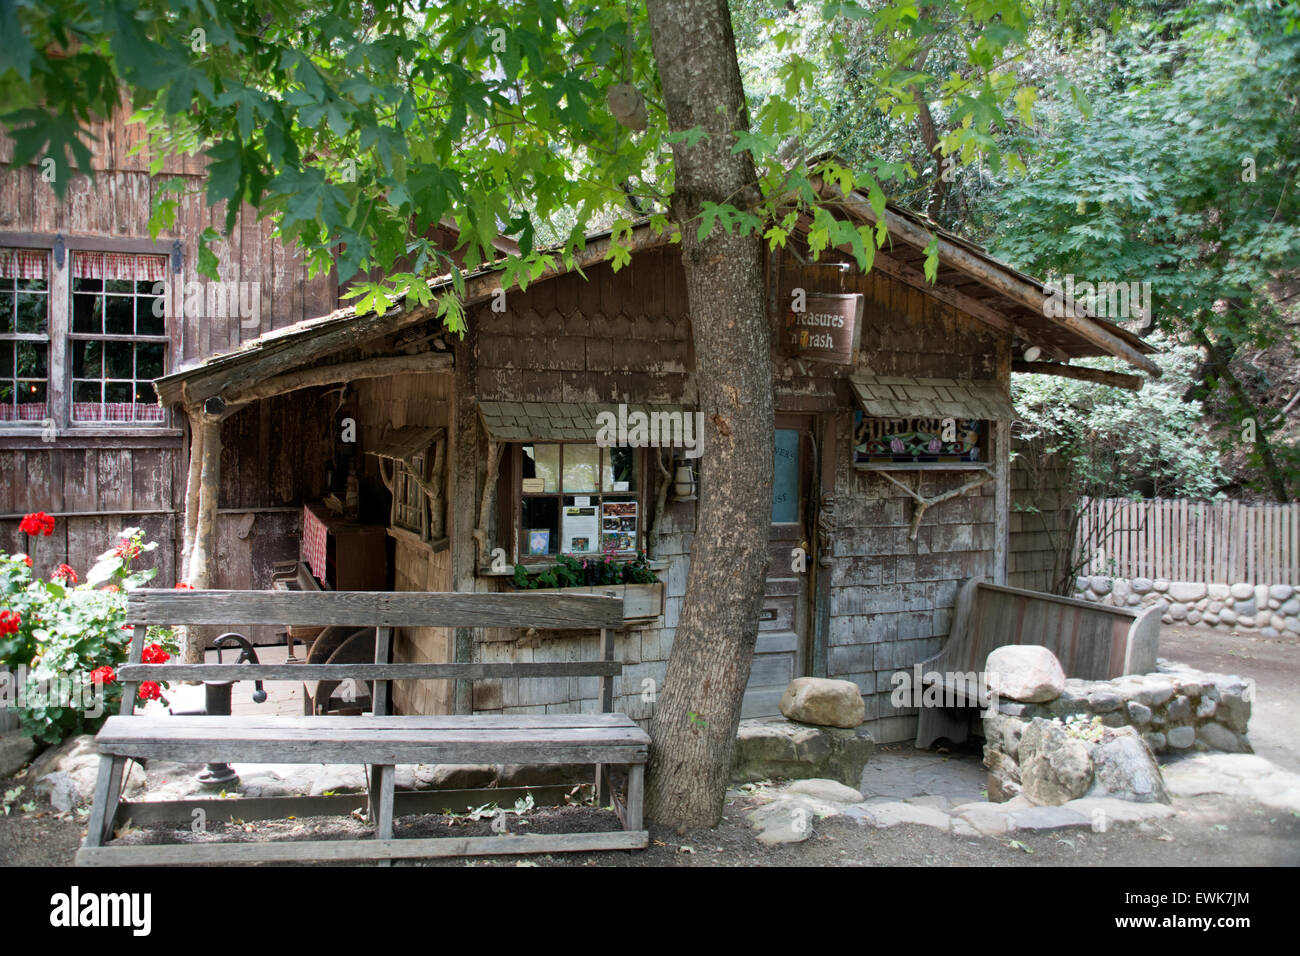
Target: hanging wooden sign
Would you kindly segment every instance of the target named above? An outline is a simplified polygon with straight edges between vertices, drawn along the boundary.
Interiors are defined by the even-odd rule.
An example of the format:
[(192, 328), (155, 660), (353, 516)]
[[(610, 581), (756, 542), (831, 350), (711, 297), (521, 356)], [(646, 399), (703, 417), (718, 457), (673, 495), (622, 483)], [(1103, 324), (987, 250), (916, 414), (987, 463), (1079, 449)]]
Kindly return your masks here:
[(807, 295), (790, 295), (779, 334), (779, 348), (782, 354), (826, 363), (846, 365), (854, 364), (860, 337), (864, 304), (864, 296), (856, 294), (807, 293)]

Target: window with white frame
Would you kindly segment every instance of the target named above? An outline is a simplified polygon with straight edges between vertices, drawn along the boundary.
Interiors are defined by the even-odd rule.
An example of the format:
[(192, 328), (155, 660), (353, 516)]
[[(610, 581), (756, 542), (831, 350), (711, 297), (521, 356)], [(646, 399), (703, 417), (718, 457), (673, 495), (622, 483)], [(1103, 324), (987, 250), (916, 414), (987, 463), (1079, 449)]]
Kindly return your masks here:
[(168, 278), (168, 256), (102, 251), (70, 251), (62, 266), (55, 266), (52, 249), (0, 248), (0, 424), (38, 427), (47, 422), (66, 422), (75, 426), (104, 425), (158, 426), (166, 423), (166, 410), (159, 406), (151, 382), (167, 372), (169, 344), (163, 282)]
[(0, 422), (41, 422), (48, 417), (49, 335), (50, 294), (49, 251), (37, 249), (0, 249)]
[(167, 257), (106, 252), (72, 252), (71, 313), (68, 331), (71, 381), (71, 419), (73, 423), (163, 423), (165, 411), (158, 403), (151, 382), (165, 373), (168, 343), (162, 282), (167, 278)]

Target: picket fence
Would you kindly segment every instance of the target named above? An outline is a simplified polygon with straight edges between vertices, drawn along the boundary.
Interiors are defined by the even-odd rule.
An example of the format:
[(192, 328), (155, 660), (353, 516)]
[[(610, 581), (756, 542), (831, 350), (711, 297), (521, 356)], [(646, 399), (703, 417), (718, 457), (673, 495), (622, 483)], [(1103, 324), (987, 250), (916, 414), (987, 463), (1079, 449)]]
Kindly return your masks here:
[(1180, 499), (1084, 499), (1075, 543), (1083, 560), (1083, 574), (1127, 578), (1161, 578), (1174, 581), (1300, 585), (1300, 503), (1249, 505), (1234, 501), (1209, 502)]

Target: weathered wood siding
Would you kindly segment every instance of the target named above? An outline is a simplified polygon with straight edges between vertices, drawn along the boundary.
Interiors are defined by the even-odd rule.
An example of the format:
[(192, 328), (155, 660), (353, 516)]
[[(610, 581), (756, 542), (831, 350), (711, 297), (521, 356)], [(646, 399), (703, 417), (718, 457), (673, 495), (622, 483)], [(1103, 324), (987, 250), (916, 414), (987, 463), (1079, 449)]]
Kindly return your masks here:
[(1011, 462), (1011, 494), (1012, 506), (1009, 517), (1008, 586), (1053, 593), (1056, 579), (1067, 567), (1073, 542), (1072, 519), (1076, 502), (1067, 489), (1062, 469), (1053, 458), (1042, 453), (1041, 442), (1016, 442), (1014, 446), (1017, 457)]
[[(834, 445), (835, 561), (831, 577), (826, 669), (828, 676), (855, 681), (865, 694), (869, 729), (882, 741), (904, 740), (915, 733), (915, 712), (889, 706), (889, 675), (935, 653), (946, 636), (959, 582), (972, 574), (994, 575), (997, 528), (995, 483), (928, 509), (915, 542), (906, 538), (913, 500), (883, 478), (853, 469), (851, 445), (853, 400), (844, 380), (850, 370), (776, 357), (777, 410), (828, 415), (839, 435)], [(590, 284), (575, 275), (508, 296), (506, 313), (493, 313), (486, 304), (471, 315), (477, 346), (463, 353), (476, 365), (478, 398), (563, 401), (694, 402), (690, 330), (676, 249), (638, 255), (626, 270), (593, 269)], [(1006, 336), (881, 273), (840, 278), (837, 270), (785, 261), (778, 280), (778, 297), (797, 285), (810, 290), (861, 292), (867, 297), (860, 364), (876, 374), (993, 380), (1008, 386), (1010, 343)], [(616, 641), (619, 657), (629, 665), (615, 687), (615, 707), (642, 721), (651, 717), (655, 690), (662, 681), (685, 591), (694, 518), (691, 505), (673, 505), (665, 519), (666, 535), (652, 547), (652, 556), (668, 560), (666, 614), (651, 627), (621, 630)], [(595, 680), (568, 679), (545, 681), (477, 681), (472, 705), (476, 712), (537, 713), (595, 709)], [(473, 649), (475, 661), (542, 661), (594, 657), (597, 638), (559, 635), (525, 638), (516, 631), (481, 633)], [(930, 496), (969, 479), (970, 473), (930, 474), (925, 477), (924, 492)]]
[[(77, 437), (59, 433), (53, 442), (41, 442), (40, 428), (0, 427), (0, 549), (25, 547), (16, 528), (22, 513), (43, 510), (58, 517), (55, 535), (30, 544), (41, 574), (66, 561), (80, 572), (115, 541), (117, 530), (138, 524), (163, 545), (156, 553), (160, 584), (172, 584), (178, 569), (187, 453), (182, 422), (147, 431), (79, 425)], [(39, 165), (0, 169), (0, 232), (147, 240), (151, 205), (163, 181), (176, 175), (187, 180), (191, 190), (180, 202), (175, 225), (157, 238), (167, 245), (179, 238), (183, 249), (183, 272), (170, 281), (196, 282), (197, 238), (206, 227), (224, 230), (225, 205), (207, 206), (202, 200), (202, 157), (167, 160), (159, 176), (149, 175), (150, 151), (130, 152), (145, 139), (143, 126), (126, 122), (127, 110), (93, 128), (92, 177), (73, 172), (65, 198), (58, 202)], [(169, 323), (169, 369), (227, 350), (264, 332), (327, 313), (337, 305), (336, 282), (332, 273), (309, 278), (302, 260), (270, 237), (270, 226), (245, 207), (231, 234), (215, 243), (221, 280), (254, 283), (260, 307), (258, 321), (189, 315)], [(261, 509), (301, 503), (321, 481), (313, 451), (298, 444), (302, 426), (318, 419), (309, 406), (300, 408), (292, 397), (233, 417), (223, 430), (230, 470), (224, 474), (221, 508)], [(297, 519), (272, 512), (258, 517), (250, 532), (241, 517), (222, 514), (219, 527), (218, 587), (267, 586), (271, 558), (296, 557), (279, 538)], [(12, 145), (0, 136), (0, 161), (8, 161)]]
[[(453, 396), (453, 375), (449, 374), (405, 375), (357, 382), (358, 437), (363, 455), (363, 494), (374, 500), (388, 500), (378, 472), (377, 458), (363, 452), (380, 441), (389, 427), (395, 429), (410, 425), (450, 427)], [(450, 549), (436, 552), (400, 537), (393, 541), (394, 586), (397, 591), (453, 591)], [(393, 662), (450, 662), (454, 660), (454, 628), (397, 628), (394, 641)], [(452, 681), (396, 681), (393, 686), (393, 701), (396, 713), (435, 714), (452, 712)]]
[[(830, 386), (848, 372), (779, 358), (776, 366), (783, 400), (777, 408), (821, 409), (833, 393), (836, 431), (834, 564), (832, 568), (825, 676), (856, 682), (864, 696), (868, 730), (882, 743), (914, 737), (915, 709), (895, 709), (890, 702), (891, 675), (937, 652), (946, 638), (959, 583), (975, 573), (994, 577), (996, 538), (996, 488), (993, 482), (927, 509), (914, 542), (907, 538), (914, 500), (882, 476), (853, 468), (852, 435), (854, 403), (843, 383), (834, 393)], [(1009, 386), (1010, 341), (998, 332), (919, 291), (878, 272), (845, 274), (821, 265), (802, 266), (787, 258), (780, 266), (779, 294), (786, 297), (794, 286), (810, 291), (861, 292), (865, 300), (858, 366), (877, 375), (989, 380)], [(970, 472), (925, 472), (920, 493), (930, 497), (968, 481)], [(898, 479), (915, 483), (916, 473), (896, 473)]]

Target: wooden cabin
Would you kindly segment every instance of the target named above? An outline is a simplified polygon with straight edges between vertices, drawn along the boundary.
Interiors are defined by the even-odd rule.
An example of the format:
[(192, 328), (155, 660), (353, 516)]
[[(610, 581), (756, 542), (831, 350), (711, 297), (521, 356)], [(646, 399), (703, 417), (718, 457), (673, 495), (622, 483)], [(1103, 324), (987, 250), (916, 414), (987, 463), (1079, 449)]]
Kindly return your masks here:
[[(39, 509), (61, 518), (56, 537), (29, 542), (37, 561), (85, 566), (123, 525), (139, 524), (161, 542), (160, 579), (239, 589), (271, 587), (277, 566), (299, 561), (312, 586), (354, 589), (491, 591), (511, 588), (515, 564), (541, 572), (563, 554), (624, 559), (646, 550), (660, 584), (627, 588), (615, 709), (649, 719), (683, 602), (696, 516), (690, 448), (601, 444), (601, 415), (638, 412), (685, 424), (698, 410), (689, 312), (678, 248), (643, 223), (632, 230), (633, 261), (618, 272), (603, 262), (610, 237), (592, 235), (574, 270), (553, 269), (523, 290), (500, 291), (500, 273), (485, 268), (467, 276), (468, 333), (448, 335), (429, 308), (362, 316), (340, 308), (331, 276), (312, 277), (246, 212), (220, 251), (223, 278), (251, 283), (262, 298), (259, 318), (176, 315), (165, 306), (163, 323), (142, 319), (160, 269), (168, 285), (193, 278), (193, 237), (223, 214), (190, 200), (173, 230), (151, 243), (146, 228), (151, 187), (145, 159), (126, 157), (130, 128), (109, 126), (96, 179), (57, 204), (35, 165), (0, 175), (0, 305), (14, 310), (0, 345), (48, 355), (44, 365), (16, 365), (0, 428), (0, 547), (23, 549), (16, 519)], [(767, 288), (775, 368), (776, 468), (770, 529), (772, 555), (744, 716), (772, 715), (787, 681), (803, 674), (853, 680), (865, 696), (868, 728), (881, 743), (912, 738), (916, 712), (890, 706), (891, 675), (939, 651), (961, 580), (977, 574), (1007, 582), (1010, 552), (1010, 376), (1012, 369), (1059, 374), (1075, 356), (1114, 355), (1153, 375), (1149, 346), (1123, 328), (1083, 314), (1049, 317), (1044, 285), (941, 231), (938, 281), (923, 278), (923, 250), (937, 230), (919, 217), (891, 205), (887, 212), (893, 245), (864, 276), (841, 251), (812, 260), (798, 239), (767, 257)], [(541, 713), (595, 708), (595, 680), (561, 678), (534, 682), (408, 683), (394, 688), (399, 712)], [(403, 630), (394, 660), (539, 661), (592, 658), (594, 636), (463, 629)], [(134, 351), (129, 395), (109, 366)], [(866, 199), (854, 195), (841, 214), (873, 222)], [(127, 335), (122, 303), (131, 302), (135, 323)], [(198, 175), (183, 165), (165, 174)]]

